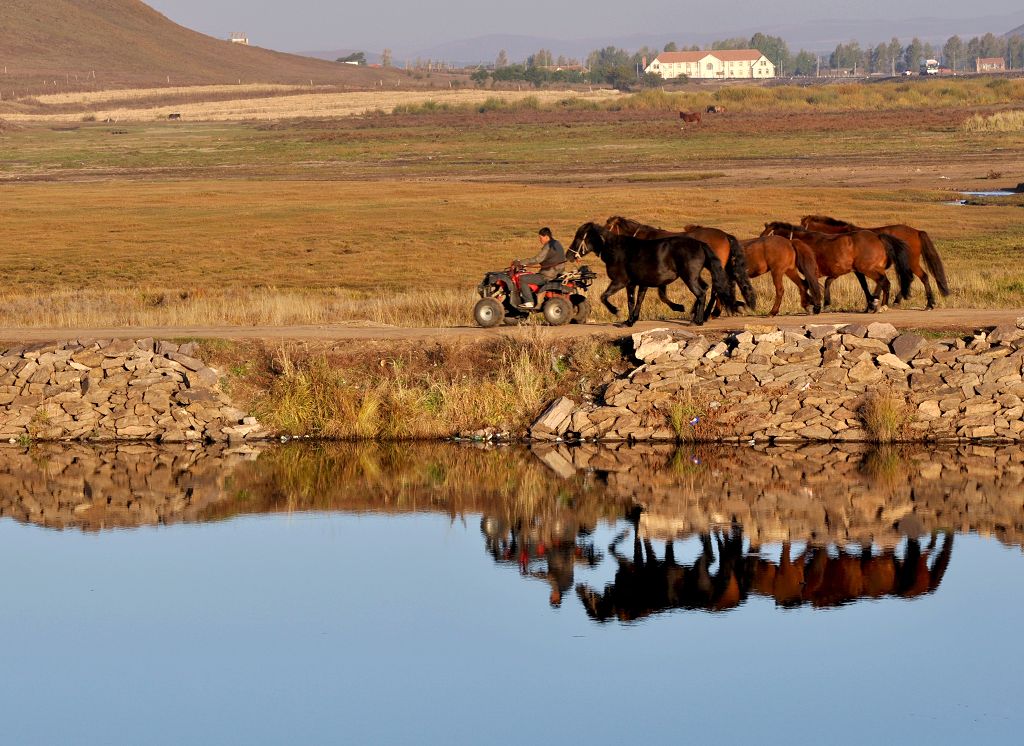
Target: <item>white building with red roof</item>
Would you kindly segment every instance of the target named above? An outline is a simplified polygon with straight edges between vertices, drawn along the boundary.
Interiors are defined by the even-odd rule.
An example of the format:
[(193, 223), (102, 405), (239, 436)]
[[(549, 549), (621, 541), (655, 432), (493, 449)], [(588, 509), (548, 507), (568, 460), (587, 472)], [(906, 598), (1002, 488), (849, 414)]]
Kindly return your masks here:
[(775, 77), (775, 65), (757, 49), (745, 49), (743, 50), (724, 50), (669, 52), (662, 52), (645, 68), (645, 72), (659, 74), (666, 80), (684, 76), (695, 79), (765, 79)]

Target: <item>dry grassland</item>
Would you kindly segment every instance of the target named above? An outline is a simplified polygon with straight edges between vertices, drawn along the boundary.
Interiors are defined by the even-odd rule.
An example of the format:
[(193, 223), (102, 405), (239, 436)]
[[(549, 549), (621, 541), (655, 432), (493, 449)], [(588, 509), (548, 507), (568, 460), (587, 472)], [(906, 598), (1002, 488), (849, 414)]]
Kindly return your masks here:
[[(308, 117), (338, 117), (358, 115), (376, 111), (390, 112), (397, 107), (422, 105), (428, 101), (447, 106), (469, 106), (482, 103), (491, 98), (514, 102), (528, 98), (535, 99), (542, 105), (577, 98), (589, 101), (605, 101), (620, 95), (612, 91), (601, 90), (590, 93), (571, 91), (496, 91), (469, 89), (460, 90), (412, 91), (323, 92), (280, 95), (281, 87), (274, 89), (278, 95), (261, 97), (254, 91), (238, 99), (205, 101), (198, 99), (204, 92), (208, 94), (231, 92), (231, 86), (192, 89), (197, 98), (180, 102), (131, 105), (130, 100), (134, 97), (145, 100), (151, 92), (162, 96), (160, 89), (126, 92), (111, 92), (108, 100), (80, 101), (89, 111), (31, 112), (13, 112), (4, 115), (9, 121), (53, 123), (81, 121), (84, 116), (101, 120), (110, 119), (119, 122), (148, 122), (167, 118), (170, 113), (180, 113), (183, 119), (193, 121), (275, 120)], [(52, 104), (75, 103), (63, 100), (80, 94), (68, 94)], [(118, 106), (102, 106), (108, 101), (117, 101)], [(190, 89), (181, 89), (182, 94)]]
[(211, 96), (218, 97), (225, 93), (249, 96), (261, 94), (309, 91), (309, 86), (277, 84), (242, 84), (237, 85), (178, 86), (90, 91), (79, 91), (55, 94), (46, 94), (34, 96), (34, 101), (43, 106), (56, 106), (73, 104), (92, 106), (114, 102), (127, 101), (160, 97), (188, 97), (198, 100)]
[[(0, 252), (5, 258), (5, 283), (0, 295), (0, 324), (42, 326), (353, 323), (410, 326), (465, 324), (475, 298), (473, 290), (484, 273), (535, 251), (537, 226), (548, 224), (567, 245), (579, 223), (620, 213), (672, 228), (693, 221), (721, 226), (745, 238), (756, 234), (767, 217), (795, 220), (809, 212), (831, 212), (865, 225), (904, 222), (929, 228), (945, 260), (954, 294), (942, 302), (947, 307), (1024, 307), (1023, 211), (1015, 208), (976, 208), (945, 205), (913, 193), (903, 202), (884, 192), (814, 189), (659, 187), (659, 207), (649, 205), (650, 190), (626, 186), (585, 189), (549, 186), (387, 182), (185, 182), (159, 183), (36, 184), (2, 188)], [(860, 310), (864, 299), (851, 275), (833, 287), (838, 308)], [(646, 306), (645, 318), (676, 317), (651, 297)], [(766, 276), (754, 281), (767, 309), (772, 293)], [(791, 287), (783, 312), (799, 311)], [(912, 305), (924, 304), (919, 284)], [(671, 294), (686, 296), (681, 285)]]

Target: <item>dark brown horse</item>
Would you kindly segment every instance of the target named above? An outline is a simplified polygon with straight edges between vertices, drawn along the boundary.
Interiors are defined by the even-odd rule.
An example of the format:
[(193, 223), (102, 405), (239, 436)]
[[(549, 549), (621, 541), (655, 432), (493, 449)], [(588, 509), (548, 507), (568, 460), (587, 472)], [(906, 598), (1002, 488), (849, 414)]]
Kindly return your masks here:
[(720, 113), (724, 113), (726, 110), (724, 106), (718, 105), (707, 105), (705, 112), (708, 113), (713, 113), (715, 114)]
[(638, 319), (647, 288), (658, 288), (661, 299), (676, 311), (685, 311), (685, 307), (669, 301), (665, 293), (666, 286), (677, 279), (683, 280), (696, 299), (691, 312), (694, 323), (700, 325), (705, 321), (704, 305), (707, 286), (699, 275), (705, 267), (711, 272), (713, 291), (725, 300), (728, 310), (733, 311), (736, 306), (729, 301), (729, 283), (722, 264), (706, 243), (686, 236), (677, 236), (653, 240), (646, 240), (614, 234), (596, 223), (590, 222), (580, 226), (567, 252), (568, 257), (574, 261), (592, 251), (603, 261), (611, 282), (600, 298), (610, 312), (617, 315), (618, 309), (609, 301), (609, 297), (623, 288), (627, 290), (628, 309), (629, 313), (625, 326), (632, 326)]
[[(734, 286), (738, 285), (746, 303), (752, 310), (756, 309), (757, 299), (747, 268), (745, 254), (735, 236), (719, 229), (693, 225), (688, 225), (681, 231), (666, 230), (649, 225), (621, 216), (613, 216), (606, 219), (605, 228), (619, 235), (624, 235), (648, 240), (684, 235), (707, 243), (723, 265), (730, 282), (730, 301), (736, 305)], [(706, 314), (711, 315), (712, 307), (717, 306), (717, 297), (713, 294)]]
[(861, 228), (848, 222), (821, 215), (807, 215), (802, 218), (801, 224), (805, 229), (826, 233), (846, 233), (861, 230), (867, 230), (880, 234), (890, 235), (903, 241), (908, 246), (908, 257), (911, 270), (925, 286), (928, 310), (934, 308), (935, 300), (928, 275), (921, 266), (922, 258), (934, 277), (943, 296), (949, 296), (950, 290), (942, 261), (928, 233), (904, 224), (895, 224), (871, 228)]
[(680, 119), (687, 123), (701, 123), (702, 119), (702, 116), (700, 112), (686, 112), (680, 111), (679, 113)]
[(789, 277), (799, 290), (801, 306), (805, 309), (813, 309), (813, 313), (819, 313), (822, 305), (821, 287), (818, 278), (817, 264), (813, 250), (806, 244), (798, 239), (790, 240), (778, 235), (740, 241), (746, 256), (746, 266), (751, 278), (770, 272), (772, 277), (775, 291), (775, 301), (769, 315), (774, 316), (778, 314), (784, 296), (783, 277)]
[[(909, 265), (907, 245), (900, 240), (887, 235), (864, 231), (836, 235), (813, 232), (785, 222), (767, 222), (761, 236), (780, 235), (791, 240), (795, 238), (804, 242), (814, 251), (820, 276), (826, 277), (824, 288), (824, 304), (826, 308), (831, 305), (830, 288), (833, 279), (851, 272), (855, 274), (865, 294), (868, 312), (877, 311), (881, 304), (888, 304), (890, 284), (885, 270), (891, 265), (896, 267), (900, 288), (897, 297), (909, 297), (910, 288), (913, 278)], [(866, 280), (869, 276), (876, 284), (874, 295), (869, 289)]]

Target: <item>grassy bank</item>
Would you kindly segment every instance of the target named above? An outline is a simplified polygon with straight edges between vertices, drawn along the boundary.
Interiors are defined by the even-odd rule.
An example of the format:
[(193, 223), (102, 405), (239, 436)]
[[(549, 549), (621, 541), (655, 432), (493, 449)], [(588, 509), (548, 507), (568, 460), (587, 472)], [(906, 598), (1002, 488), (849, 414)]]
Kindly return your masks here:
[(280, 345), (204, 343), (203, 356), (228, 374), (223, 385), (238, 405), (253, 411), (270, 430), (286, 434), (346, 439), (406, 439), (439, 438), (489, 427), (501, 432), (522, 433), (547, 401), (564, 394), (583, 397), (628, 367), (618, 346), (595, 338), (556, 341), (540, 329), (523, 338), (495, 338), (484, 342), (421, 344), (407, 343), (374, 343), (339, 347), (285, 343)]

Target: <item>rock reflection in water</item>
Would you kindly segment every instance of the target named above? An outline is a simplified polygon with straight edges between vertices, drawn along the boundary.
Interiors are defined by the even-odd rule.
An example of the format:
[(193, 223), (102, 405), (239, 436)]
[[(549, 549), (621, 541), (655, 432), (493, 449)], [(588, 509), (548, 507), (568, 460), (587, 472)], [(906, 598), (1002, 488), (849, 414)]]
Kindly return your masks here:
[[(834, 607), (860, 598), (913, 597), (938, 589), (952, 552), (954, 533), (975, 532), (1020, 547), (1024, 533), (1022, 449), (969, 446), (948, 450), (818, 446), (789, 447), (545, 446), (534, 449), (465, 447), (446, 444), (291, 444), (233, 448), (55, 445), (0, 449), (0, 516), (49, 528), (91, 530), (218, 520), (244, 515), (304, 511), (403, 513), (438, 512), (454, 517), (478, 515), (488, 556), (547, 583), (551, 604), (560, 606), (574, 590), (594, 618), (633, 619), (668, 609), (728, 610), (752, 595), (768, 596), (781, 606)], [(593, 536), (626, 519), (627, 528), (605, 552)], [(580, 570), (606, 567), (615, 574), (612, 582), (579, 583)], [(676, 560), (676, 543), (692, 539), (699, 553)], [(621, 548), (632, 535), (633, 552)]]

